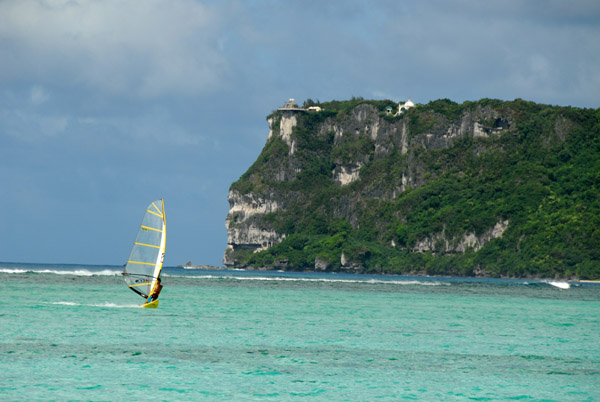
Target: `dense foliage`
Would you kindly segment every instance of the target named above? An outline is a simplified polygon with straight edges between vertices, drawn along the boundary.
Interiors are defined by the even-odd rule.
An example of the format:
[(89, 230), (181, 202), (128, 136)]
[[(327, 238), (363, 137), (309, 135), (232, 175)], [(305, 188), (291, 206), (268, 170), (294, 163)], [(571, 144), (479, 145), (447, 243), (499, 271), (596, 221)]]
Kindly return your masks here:
[[(298, 147), (295, 161), (301, 169), (292, 181), (269, 180), (266, 170), (279, 168), (288, 155), (288, 146), (278, 138), (270, 139), (255, 164), (231, 187), (241, 193), (275, 191), (290, 195), (288, 208), (264, 216), (264, 224), (287, 236), (282, 242), (262, 252), (238, 256), (248, 265), (268, 267), (281, 266), (297, 270), (314, 269), (316, 259), (326, 262), (328, 271), (352, 268), (361, 272), (504, 276), (509, 277), (554, 277), (590, 279), (600, 279), (600, 110), (541, 105), (521, 100), (506, 102), (488, 99), (460, 104), (447, 100), (439, 100), (415, 108), (400, 116), (385, 116), (385, 108), (394, 104), (390, 101), (352, 101), (319, 103), (325, 112), (303, 114), (294, 132)], [(407, 119), (411, 138), (427, 131), (442, 121), (455, 122), (467, 111), (479, 107), (490, 107), (514, 120), (513, 129), (485, 138), (461, 137), (450, 148), (435, 150), (414, 146), (407, 155), (396, 150), (381, 158), (374, 157), (375, 142), (364, 133), (335, 145), (333, 132), (318, 134), (318, 127), (327, 119), (342, 119), (361, 103), (370, 103), (388, 121)], [(449, 252), (443, 240), (456, 241), (469, 232), (481, 236), (498, 222), (510, 222), (501, 238), (492, 239), (479, 250), (468, 249), (464, 252)], [(358, 157), (369, 159), (360, 172), (360, 179), (346, 186), (335, 185), (331, 172), (337, 164), (352, 161)], [(390, 196), (407, 166), (417, 166), (422, 177), (421, 185)], [(435, 234), (443, 234), (443, 239), (428, 252), (415, 252), (416, 243)], [(481, 122), (492, 128), (498, 121)], [(343, 267), (340, 258), (342, 254), (348, 263)]]

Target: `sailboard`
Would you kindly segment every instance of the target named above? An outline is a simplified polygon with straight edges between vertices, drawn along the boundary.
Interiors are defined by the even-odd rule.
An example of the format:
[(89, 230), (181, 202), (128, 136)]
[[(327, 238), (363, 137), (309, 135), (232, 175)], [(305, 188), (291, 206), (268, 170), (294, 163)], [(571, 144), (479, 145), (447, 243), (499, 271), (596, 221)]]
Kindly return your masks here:
[(141, 307), (154, 308), (158, 307), (158, 295), (153, 294), (157, 291), (159, 292), (162, 287), (160, 283), (160, 275), (162, 268), (165, 254), (166, 238), (166, 224), (163, 198), (152, 202), (146, 209), (132, 249), (122, 274), (125, 281), (131, 290), (145, 299), (145, 303)]

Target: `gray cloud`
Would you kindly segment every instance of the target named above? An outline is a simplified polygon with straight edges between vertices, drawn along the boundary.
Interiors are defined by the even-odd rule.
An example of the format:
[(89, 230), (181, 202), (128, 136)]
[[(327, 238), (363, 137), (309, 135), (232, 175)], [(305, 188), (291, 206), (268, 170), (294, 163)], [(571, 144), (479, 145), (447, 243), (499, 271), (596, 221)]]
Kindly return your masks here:
[(164, 96), (195, 96), (255, 87), (266, 93), (298, 86), (333, 97), (394, 92), (404, 94), (407, 80), (412, 93), (419, 91), (428, 99), (433, 99), (438, 88), (441, 96), (461, 99), (477, 97), (522, 97), (534, 100), (589, 105), (595, 101), (599, 82), (600, 44), (600, 7), (594, 1), (479, 1), (469, 0), (404, 3), (394, 1), (373, 3), (360, 1), (283, 3), (267, 1), (250, 3), (229, 1), (203, 3), (191, 0), (168, 3), (152, 0), (141, 3), (130, 1), (42, 1), (24, 0), (0, 2), (0, 59), (0, 81), (9, 82), (32, 80), (42, 85), (58, 84), (96, 95), (102, 93), (124, 99), (154, 100)]
[[(137, 226), (138, 207), (157, 197), (166, 198), (171, 233), (167, 264), (178, 264), (190, 260), (199, 263), (219, 264), (226, 241), (225, 223), (227, 189), (252, 163), (264, 145), (268, 131), (265, 116), (289, 98), (329, 100), (358, 96), (404, 100), (409, 97), (421, 103), (445, 97), (459, 102), (483, 98), (524, 99), (545, 103), (598, 108), (600, 99), (600, 5), (597, 1), (519, 0), (435, 0), (414, 2), (349, 0), (288, 2), (272, 0), (180, 0), (176, 1), (0, 0), (0, 181), (2, 185), (0, 238), (5, 260), (119, 263), (131, 244), (126, 232), (114, 231), (115, 225)], [(96, 248), (75, 253), (82, 222), (95, 228), (88, 240)], [(31, 251), (30, 242), (41, 244), (52, 236), (55, 246), (70, 244), (69, 250), (54, 251), (54, 247)], [(89, 210), (112, 210), (112, 218), (90, 216)], [(35, 233), (22, 229), (35, 226)]]
[(69, 85), (87, 87), (95, 91), (106, 92), (123, 96), (131, 94), (144, 98), (155, 98), (168, 93), (187, 94), (215, 90), (222, 85), (228, 71), (227, 61), (220, 53), (217, 43), (222, 31), (220, 9), (189, 0), (166, 2), (151, 0), (142, 3), (131, 1), (48, 1), (21, 0), (0, 2), (0, 41), (5, 44), (0, 49), (0, 54), (4, 67), (0, 69), (0, 81), (18, 80), (24, 76), (43, 83), (62, 81)]

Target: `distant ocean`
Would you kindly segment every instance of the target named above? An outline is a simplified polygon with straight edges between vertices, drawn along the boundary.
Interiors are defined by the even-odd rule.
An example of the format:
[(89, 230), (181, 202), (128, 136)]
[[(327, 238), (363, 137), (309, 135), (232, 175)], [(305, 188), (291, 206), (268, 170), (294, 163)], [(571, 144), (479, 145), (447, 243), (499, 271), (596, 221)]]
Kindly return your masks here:
[(122, 267), (98, 266), (0, 263), (0, 400), (228, 400), (320, 400), (335, 401), (412, 400), (480, 400), (600, 401), (600, 284), (571, 282), (569, 289), (561, 289), (545, 281), (269, 272), (221, 270), (188, 270), (168, 267), (163, 270), (163, 289), (158, 310), (138, 308), (143, 300), (128, 289), (120, 275)]

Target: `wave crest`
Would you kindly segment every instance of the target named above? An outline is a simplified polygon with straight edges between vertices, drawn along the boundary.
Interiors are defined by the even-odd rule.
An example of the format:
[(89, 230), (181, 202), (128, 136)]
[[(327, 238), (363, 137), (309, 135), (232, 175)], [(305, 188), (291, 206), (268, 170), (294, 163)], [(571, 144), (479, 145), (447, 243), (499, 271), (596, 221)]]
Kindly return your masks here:
[(394, 280), (372, 279), (341, 279), (319, 278), (301, 278), (279, 277), (253, 276), (251, 277), (235, 276), (203, 275), (198, 276), (172, 275), (165, 274), (164, 276), (182, 278), (199, 279), (222, 280), (256, 281), (289, 282), (301, 282), (324, 283), (365, 284), (379, 284), (425, 286), (450, 286), (451, 284), (447, 282), (433, 281), (407, 280)]
[(44, 274), (71, 275), (78, 276), (112, 276), (121, 275), (122, 271), (118, 271), (109, 269), (94, 271), (85, 269), (67, 270), (42, 269), (28, 268), (0, 268), (0, 273), (15, 274), (29, 274), (27, 273)]

